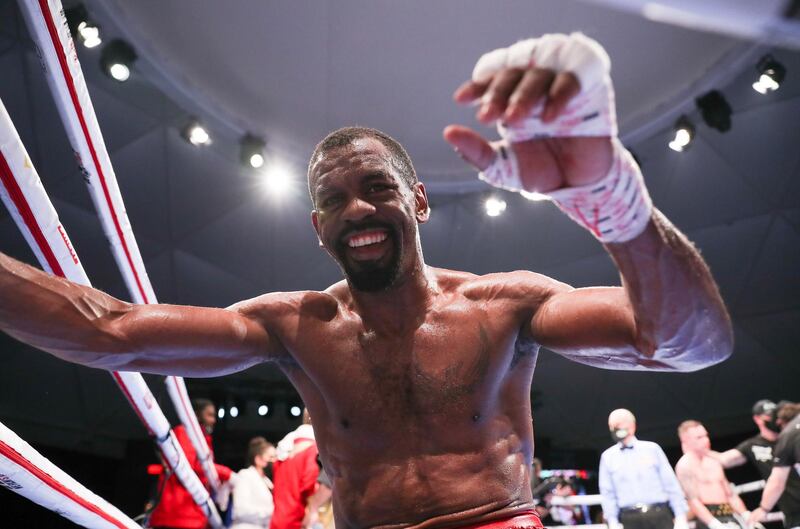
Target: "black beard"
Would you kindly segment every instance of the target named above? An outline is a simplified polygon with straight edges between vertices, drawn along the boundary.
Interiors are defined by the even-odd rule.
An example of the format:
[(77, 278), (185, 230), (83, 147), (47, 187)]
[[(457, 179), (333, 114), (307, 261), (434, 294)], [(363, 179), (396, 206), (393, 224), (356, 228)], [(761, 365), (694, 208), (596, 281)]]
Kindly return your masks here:
[(389, 230), (389, 236), (393, 247), (391, 261), (384, 265), (374, 262), (360, 262), (355, 267), (346, 256), (346, 247), (342, 246), (339, 253), (341, 266), (349, 284), (353, 289), (364, 292), (379, 292), (389, 289), (395, 282), (400, 274), (402, 258), (399, 237), (393, 228), (386, 226)]

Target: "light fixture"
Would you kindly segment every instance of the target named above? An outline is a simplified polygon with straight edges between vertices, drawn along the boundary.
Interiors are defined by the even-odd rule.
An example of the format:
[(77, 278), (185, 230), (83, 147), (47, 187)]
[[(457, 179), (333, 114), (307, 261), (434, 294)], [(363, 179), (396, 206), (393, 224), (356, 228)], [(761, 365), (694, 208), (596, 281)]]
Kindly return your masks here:
[(669, 142), (669, 147), (676, 152), (682, 152), (690, 144), (694, 137), (695, 131), (693, 124), (686, 116), (681, 116), (675, 124), (674, 131), (675, 135), (673, 140)]
[(766, 94), (774, 91), (778, 89), (786, 74), (786, 69), (784, 65), (777, 61), (770, 55), (765, 55), (759, 62), (756, 69), (759, 73), (759, 79), (752, 85), (753, 89), (762, 94)]
[(298, 417), (302, 414), (302, 410), (299, 406), (295, 405), (294, 405), (290, 407), (290, 413), (292, 417)]
[(211, 141), (210, 135), (203, 125), (196, 119), (193, 118), (181, 129), (181, 136), (192, 145), (198, 146), (209, 145)]
[(279, 162), (272, 161), (263, 172), (261, 176), (262, 182), (264, 187), (268, 193), (274, 196), (282, 196), (288, 191), (292, 183), (292, 178), (288, 167)]
[(239, 410), (237, 406), (234, 405), (233, 407), (232, 405), (229, 411), (230, 415), (232, 418), (236, 418), (239, 414)]
[(265, 160), (264, 153), (265, 143), (262, 139), (252, 135), (248, 134), (242, 138), (240, 148), (240, 159), (242, 164), (247, 167), (255, 169), (261, 168), (264, 164)]
[(223, 419), (225, 417), (226, 411), (224, 407), (220, 407), (217, 414), (219, 419)]
[(505, 211), (507, 207), (507, 203), (503, 200), (493, 196), (487, 198), (484, 204), (486, 214), (491, 217), (496, 217), (500, 215)]
[(78, 37), (86, 48), (93, 48), (99, 45), (101, 42), (99, 27), (93, 22), (89, 18), (86, 8), (82, 5), (77, 5), (64, 11), (68, 26), (73, 37)]
[(717, 90), (711, 90), (695, 100), (696, 105), (701, 112), (702, 117), (705, 123), (710, 127), (722, 132), (727, 132), (731, 127), (731, 118), (732, 110), (730, 105), (722, 93)]
[(138, 57), (132, 47), (122, 40), (115, 39), (103, 48), (100, 59), (100, 64), (102, 69), (105, 74), (118, 81), (123, 82), (129, 79), (132, 66)]
[(263, 404), (258, 407), (258, 415), (263, 417), (267, 415), (268, 414), (270, 410), (268, 405), (264, 404)]

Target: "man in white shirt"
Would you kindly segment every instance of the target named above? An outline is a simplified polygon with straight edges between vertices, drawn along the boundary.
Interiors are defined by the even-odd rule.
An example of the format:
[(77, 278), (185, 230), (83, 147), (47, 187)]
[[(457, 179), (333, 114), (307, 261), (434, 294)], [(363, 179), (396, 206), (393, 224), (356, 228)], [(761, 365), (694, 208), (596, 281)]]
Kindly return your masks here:
[(256, 437), (250, 440), (248, 448), (248, 459), (250, 466), (238, 472), (233, 489), (233, 516), (231, 529), (265, 529), (269, 527), (273, 511), (272, 482), (265, 474), (265, 469), (268, 465), (276, 460), (276, 448), (262, 437)]

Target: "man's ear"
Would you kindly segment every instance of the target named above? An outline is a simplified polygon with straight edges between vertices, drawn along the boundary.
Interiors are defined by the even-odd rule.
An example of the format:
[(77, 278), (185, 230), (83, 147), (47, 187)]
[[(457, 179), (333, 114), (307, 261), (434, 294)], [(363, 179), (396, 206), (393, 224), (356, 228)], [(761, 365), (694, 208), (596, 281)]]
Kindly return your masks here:
[(428, 200), (427, 193), (424, 184), (421, 182), (417, 182), (414, 189), (415, 199), (415, 215), (418, 223), (424, 223), (428, 221), (430, 216), (430, 206)]
[(320, 247), (324, 247), (321, 239), (319, 225), (318, 217), (319, 213), (315, 208), (311, 213), (311, 221), (318, 238), (318, 242)]

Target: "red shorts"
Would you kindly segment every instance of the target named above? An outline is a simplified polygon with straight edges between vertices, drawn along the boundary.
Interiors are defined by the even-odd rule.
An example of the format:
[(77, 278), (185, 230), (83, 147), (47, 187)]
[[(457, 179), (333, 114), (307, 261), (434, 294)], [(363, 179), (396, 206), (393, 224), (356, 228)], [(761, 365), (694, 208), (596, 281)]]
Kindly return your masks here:
[(543, 525), (539, 517), (534, 511), (531, 511), (518, 514), (506, 519), (458, 527), (458, 529), (543, 529)]

